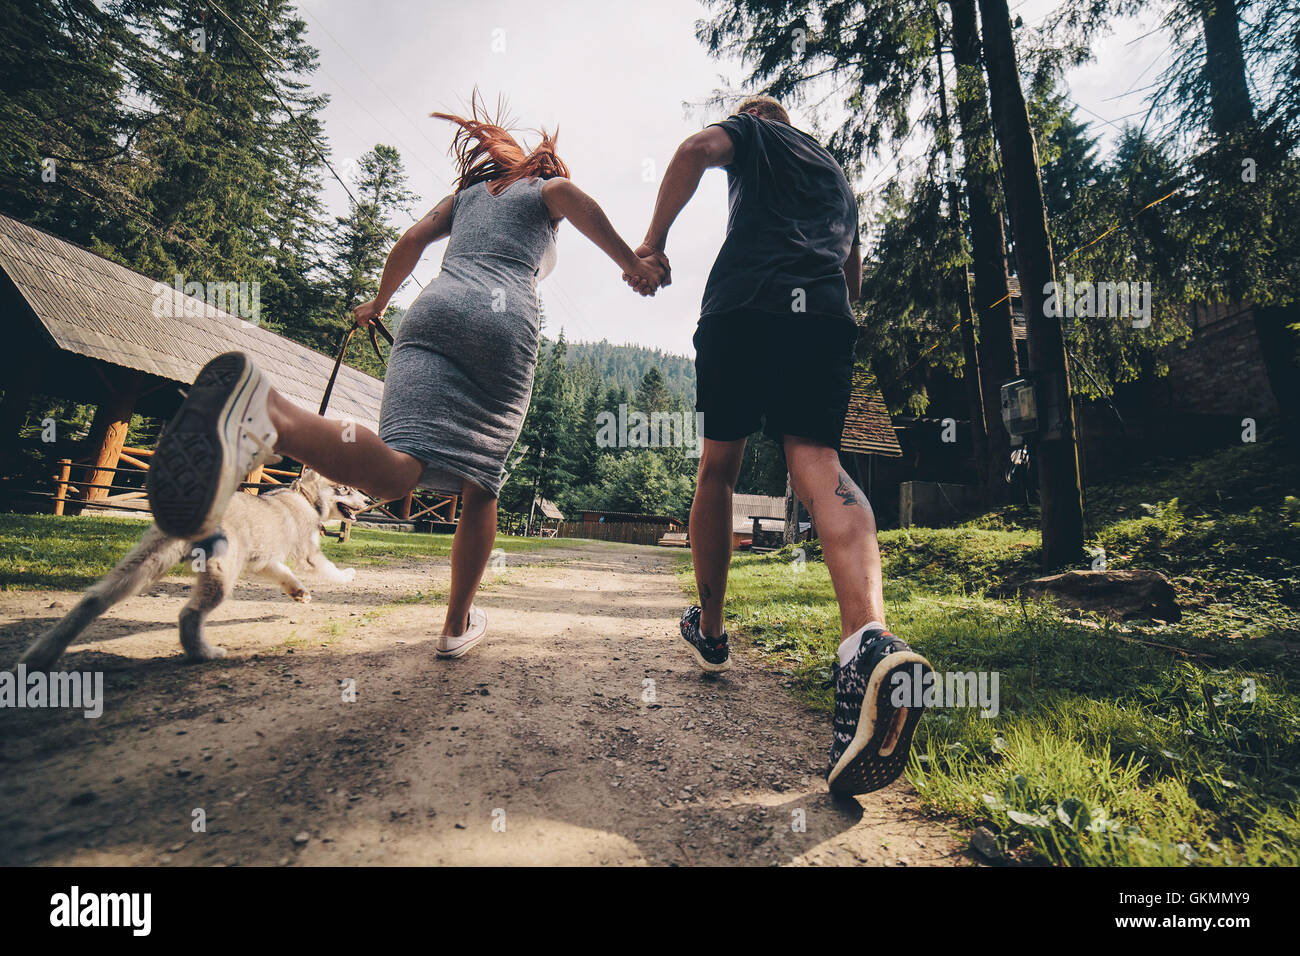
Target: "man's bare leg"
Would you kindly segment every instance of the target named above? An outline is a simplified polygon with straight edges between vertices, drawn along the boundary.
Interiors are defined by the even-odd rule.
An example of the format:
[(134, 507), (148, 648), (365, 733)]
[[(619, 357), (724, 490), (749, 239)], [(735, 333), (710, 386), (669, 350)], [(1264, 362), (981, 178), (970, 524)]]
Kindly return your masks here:
[(693, 564), (701, 606), (701, 632), (705, 637), (718, 638), (723, 632), (723, 606), (731, 553), (732, 529), (732, 494), (742, 464), (745, 440), (718, 441), (705, 438), (699, 466), (696, 492), (690, 515), (689, 536)]
[(837, 452), (827, 445), (805, 438), (786, 436), (784, 442), (787, 463), (795, 492), (813, 516), (822, 546), (824, 558), (840, 608), (843, 638), (851, 635), (872, 622), (885, 623), (881, 564), (873, 512), (864, 494), (841, 467)]
[(832, 719), (832, 739), (826, 775), (832, 793), (849, 795), (872, 792), (890, 784), (903, 773), (922, 706), (895, 703), (891, 687), (923, 687), (933, 667), (905, 643), (885, 630), (882, 576), (874, 516), (864, 494), (841, 468), (836, 450), (812, 440), (787, 436), (784, 443), (792, 484), (816, 521), (826, 563), (840, 607), (842, 632), (835, 682), (835, 708)]
[(272, 389), (267, 399), (267, 410), (278, 434), (274, 449), (305, 464), (332, 480), (361, 490), (380, 500), (391, 500), (403, 497), (416, 486), (423, 468), (422, 462), (412, 456), (390, 448), (375, 433), (360, 425), (323, 417), (300, 408)]

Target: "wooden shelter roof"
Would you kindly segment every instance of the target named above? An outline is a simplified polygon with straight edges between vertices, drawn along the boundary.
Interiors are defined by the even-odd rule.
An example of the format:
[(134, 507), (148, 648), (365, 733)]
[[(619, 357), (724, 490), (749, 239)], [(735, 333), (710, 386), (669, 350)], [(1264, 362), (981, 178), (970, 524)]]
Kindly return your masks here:
[[(203, 364), (223, 351), (240, 350), (248, 354), (276, 389), (295, 404), (316, 411), (333, 365), (333, 360), (269, 330), (218, 309), (201, 300), (178, 294), (169, 282), (159, 282), (70, 243), (5, 216), (0, 216), (0, 265), (56, 348), (186, 385), (191, 384)], [(341, 368), (327, 416), (377, 428), (383, 382), (345, 365)]]
[(546, 519), (563, 520), (564, 516), (558, 507), (551, 501), (547, 499), (538, 497), (537, 504), (538, 509)]
[(841, 451), (863, 454), (873, 454), (889, 457), (902, 457), (902, 451), (897, 439), (889, 412), (874, 377), (862, 368), (855, 368), (852, 393), (842, 435)]

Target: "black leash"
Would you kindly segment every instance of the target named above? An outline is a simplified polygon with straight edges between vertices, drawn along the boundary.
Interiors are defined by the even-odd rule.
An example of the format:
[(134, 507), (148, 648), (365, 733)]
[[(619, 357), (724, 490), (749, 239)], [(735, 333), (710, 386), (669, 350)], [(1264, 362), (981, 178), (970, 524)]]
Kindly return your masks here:
[[(337, 377), (351, 339), (358, 327), (354, 323), (343, 336), (333, 368), (323, 395), (318, 414), (323, 415), (327, 409)], [(394, 338), (377, 317), (370, 321), (368, 327), (369, 337), (376, 355), (386, 367), (386, 362), (378, 346), (377, 333), (382, 336), (391, 348)]]

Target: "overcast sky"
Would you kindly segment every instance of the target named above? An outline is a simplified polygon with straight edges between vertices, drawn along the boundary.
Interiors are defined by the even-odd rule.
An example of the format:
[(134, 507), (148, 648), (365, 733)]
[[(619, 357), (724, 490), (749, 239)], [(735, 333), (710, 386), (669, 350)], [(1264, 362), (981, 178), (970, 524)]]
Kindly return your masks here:
[[(400, 149), (417, 201), (417, 217), (451, 191), (450, 124), (426, 117), (431, 110), (462, 111), (475, 84), (494, 103), (501, 93), (522, 128), (560, 128), (559, 149), (577, 183), (601, 204), (618, 230), (635, 247), (648, 224), (661, 172), (679, 141), (718, 117), (684, 105), (703, 103), (716, 88), (734, 89), (745, 73), (739, 64), (711, 59), (695, 36), (695, 23), (709, 13), (697, 0), (658, 0), (645, 4), (613, 0), (561, 0), (544, 5), (516, 0), (300, 0), (310, 42), (321, 52), (313, 86), (331, 97), (322, 117), (337, 169), (346, 173), (349, 161), (381, 141)], [(674, 283), (653, 298), (642, 299), (623, 286), (618, 268), (567, 223), (560, 228), (558, 265), (541, 287), (549, 336), (563, 328), (569, 340), (629, 342), (689, 355), (704, 282), (726, 230), (726, 173), (712, 170), (668, 239)], [(1162, 71), (1169, 41), (1147, 21), (1125, 21), (1097, 49), (1097, 60), (1067, 76), (1068, 91), (1096, 132), (1109, 141), (1127, 115), (1145, 113), (1144, 88)], [(1055, 7), (1052, 0), (1012, 0), (1013, 11), (1033, 26)], [(414, 274), (424, 284), (437, 274), (445, 242), (428, 251)], [(869, 193), (887, 178), (886, 167), (875, 163), (856, 187)], [(344, 211), (343, 190), (327, 177), (326, 199), (333, 212)], [(420, 290), (410, 282), (393, 301), (406, 305)], [(812, 121), (793, 107), (795, 125), (811, 129)]]

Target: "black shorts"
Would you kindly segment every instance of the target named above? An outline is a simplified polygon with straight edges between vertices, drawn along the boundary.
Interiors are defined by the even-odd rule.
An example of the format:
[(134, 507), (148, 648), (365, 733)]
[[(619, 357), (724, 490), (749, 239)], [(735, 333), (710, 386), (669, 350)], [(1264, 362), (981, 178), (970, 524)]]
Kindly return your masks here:
[(858, 326), (846, 317), (808, 314), (776, 314), (745, 309), (702, 316), (694, 337), (697, 379), (697, 411), (701, 413), (703, 437), (720, 441), (740, 440), (761, 428), (779, 443), (786, 434), (812, 439), (838, 450), (850, 398)]

